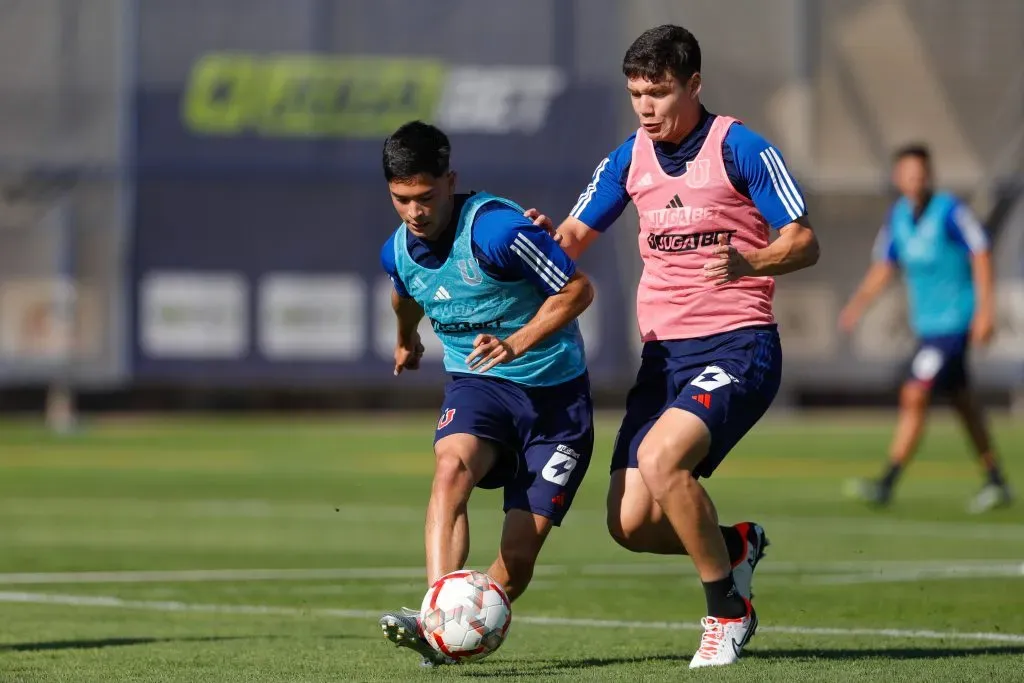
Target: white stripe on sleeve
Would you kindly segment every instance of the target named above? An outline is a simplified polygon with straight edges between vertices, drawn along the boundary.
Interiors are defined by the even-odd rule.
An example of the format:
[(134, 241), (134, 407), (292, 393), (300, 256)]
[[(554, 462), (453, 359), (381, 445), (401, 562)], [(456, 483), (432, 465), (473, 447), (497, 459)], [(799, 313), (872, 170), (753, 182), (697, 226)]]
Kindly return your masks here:
[(775, 162), (775, 166), (780, 178), (790, 190), (791, 194), (795, 201), (796, 207), (802, 215), (806, 208), (804, 200), (796, 184), (792, 179), (784, 162), (776, 149), (770, 146), (766, 151)]
[(793, 201), (789, 196), (788, 191), (782, 187), (775, 171), (773, 164), (766, 150), (761, 152), (760, 156), (768, 171), (774, 188), (780, 201), (787, 212), (791, 220), (794, 221), (798, 219), (801, 214), (795, 208)]
[(961, 204), (954, 210), (953, 217), (954, 223), (959, 230), (970, 251), (974, 253), (982, 252), (988, 249), (989, 241), (984, 229), (971, 210), (965, 205)]
[(515, 253), (528, 265), (556, 292), (562, 290), (569, 278), (529, 240), (521, 234), (518, 234), (510, 248)]
[(598, 165), (593, 175), (591, 182), (580, 196), (576, 204), (570, 213), (570, 217), (578, 218), (579, 214), (585, 209), (592, 199), (595, 193), (602, 174), (609, 162), (609, 158), (605, 157)]
[(519, 246), (513, 244), (510, 248), (512, 252), (513, 252), (520, 256), (539, 276), (551, 289), (552, 291), (557, 292), (561, 290), (561, 287), (555, 284), (548, 275), (536, 266)]

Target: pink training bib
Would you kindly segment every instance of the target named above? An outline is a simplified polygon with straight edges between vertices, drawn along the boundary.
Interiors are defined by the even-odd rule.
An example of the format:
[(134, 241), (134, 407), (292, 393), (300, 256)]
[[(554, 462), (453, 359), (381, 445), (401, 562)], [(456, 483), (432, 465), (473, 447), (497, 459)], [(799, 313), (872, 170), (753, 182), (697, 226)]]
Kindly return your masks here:
[(704, 277), (704, 266), (723, 233), (740, 252), (766, 248), (769, 243), (769, 227), (750, 199), (736, 191), (726, 173), (722, 152), (725, 136), (736, 119), (718, 115), (696, 159), (687, 163), (687, 172), (679, 177), (671, 177), (663, 171), (657, 159), (653, 143), (642, 128), (637, 131), (626, 187), (639, 213), (639, 246), (644, 265), (637, 296), (637, 317), (642, 341), (673, 340), (707, 336), (743, 327), (774, 323), (772, 307), (774, 279), (770, 277), (749, 277), (718, 286)]

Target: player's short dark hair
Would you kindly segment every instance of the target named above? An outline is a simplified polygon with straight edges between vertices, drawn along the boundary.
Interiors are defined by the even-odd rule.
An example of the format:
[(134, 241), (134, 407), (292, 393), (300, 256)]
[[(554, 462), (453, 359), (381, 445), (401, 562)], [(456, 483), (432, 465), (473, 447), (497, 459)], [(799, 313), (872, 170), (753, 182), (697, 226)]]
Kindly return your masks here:
[(622, 65), (623, 74), (628, 78), (641, 78), (656, 82), (661, 80), (667, 72), (675, 77), (680, 83), (684, 83), (695, 73), (701, 70), (701, 53), (699, 44), (695, 36), (685, 28), (676, 25), (666, 24), (647, 30), (637, 38), (627, 50)]
[(932, 158), (930, 149), (926, 144), (920, 143), (912, 143), (901, 146), (894, 151), (892, 159), (894, 164), (895, 163), (909, 157), (918, 159), (923, 162), (926, 166), (930, 167)]
[(383, 149), (383, 164), (384, 174), (387, 181), (408, 179), (421, 174), (426, 174), (438, 179), (449, 170), (451, 146), (448, 137), (439, 128), (421, 121), (412, 121), (401, 126), (385, 141)]

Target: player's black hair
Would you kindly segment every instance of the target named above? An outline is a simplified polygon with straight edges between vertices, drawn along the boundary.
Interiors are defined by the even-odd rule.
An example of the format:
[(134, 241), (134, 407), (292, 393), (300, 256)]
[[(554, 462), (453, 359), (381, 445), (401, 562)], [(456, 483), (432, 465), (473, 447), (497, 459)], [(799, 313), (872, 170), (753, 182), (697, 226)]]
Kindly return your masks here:
[(932, 158), (930, 150), (928, 146), (922, 143), (912, 143), (900, 147), (894, 151), (892, 158), (894, 163), (908, 157), (913, 157), (922, 161), (926, 166), (930, 167)]
[(448, 137), (439, 128), (421, 121), (413, 121), (404, 124), (385, 140), (383, 151), (383, 170), (387, 181), (408, 179), (424, 173), (438, 179), (449, 170), (451, 146)]
[(647, 30), (637, 38), (627, 50), (622, 65), (623, 74), (628, 78), (642, 78), (655, 82), (660, 81), (667, 72), (675, 77), (680, 83), (684, 83), (695, 73), (701, 70), (701, 53), (699, 44), (695, 36), (685, 28), (676, 25), (666, 24)]

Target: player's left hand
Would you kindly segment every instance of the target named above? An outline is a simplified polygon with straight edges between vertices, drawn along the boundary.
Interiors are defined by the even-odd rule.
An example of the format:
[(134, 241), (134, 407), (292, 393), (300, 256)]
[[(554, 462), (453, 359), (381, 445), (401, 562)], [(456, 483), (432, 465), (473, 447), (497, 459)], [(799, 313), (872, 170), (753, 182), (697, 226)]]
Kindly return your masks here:
[(994, 336), (995, 328), (994, 322), (992, 316), (984, 313), (979, 313), (972, 322), (970, 333), (972, 344), (978, 346), (984, 346), (988, 345)]
[(741, 278), (755, 275), (754, 269), (746, 257), (734, 247), (728, 244), (726, 235), (720, 235), (718, 244), (711, 252), (711, 257), (704, 267), (704, 275), (707, 280), (712, 280), (715, 285), (721, 285)]
[(479, 334), (474, 341), (474, 349), (466, 358), (468, 368), (472, 371), (483, 373), (500, 364), (509, 362), (517, 357), (516, 353), (507, 342), (492, 335)]
[(537, 208), (531, 208), (524, 211), (524, 216), (532, 221), (534, 225), (544, 228), (548, 233), (557, 243), (561, 244), (561, 238), (558, 233), (553, 221), (551, 218), (543, 214)]

